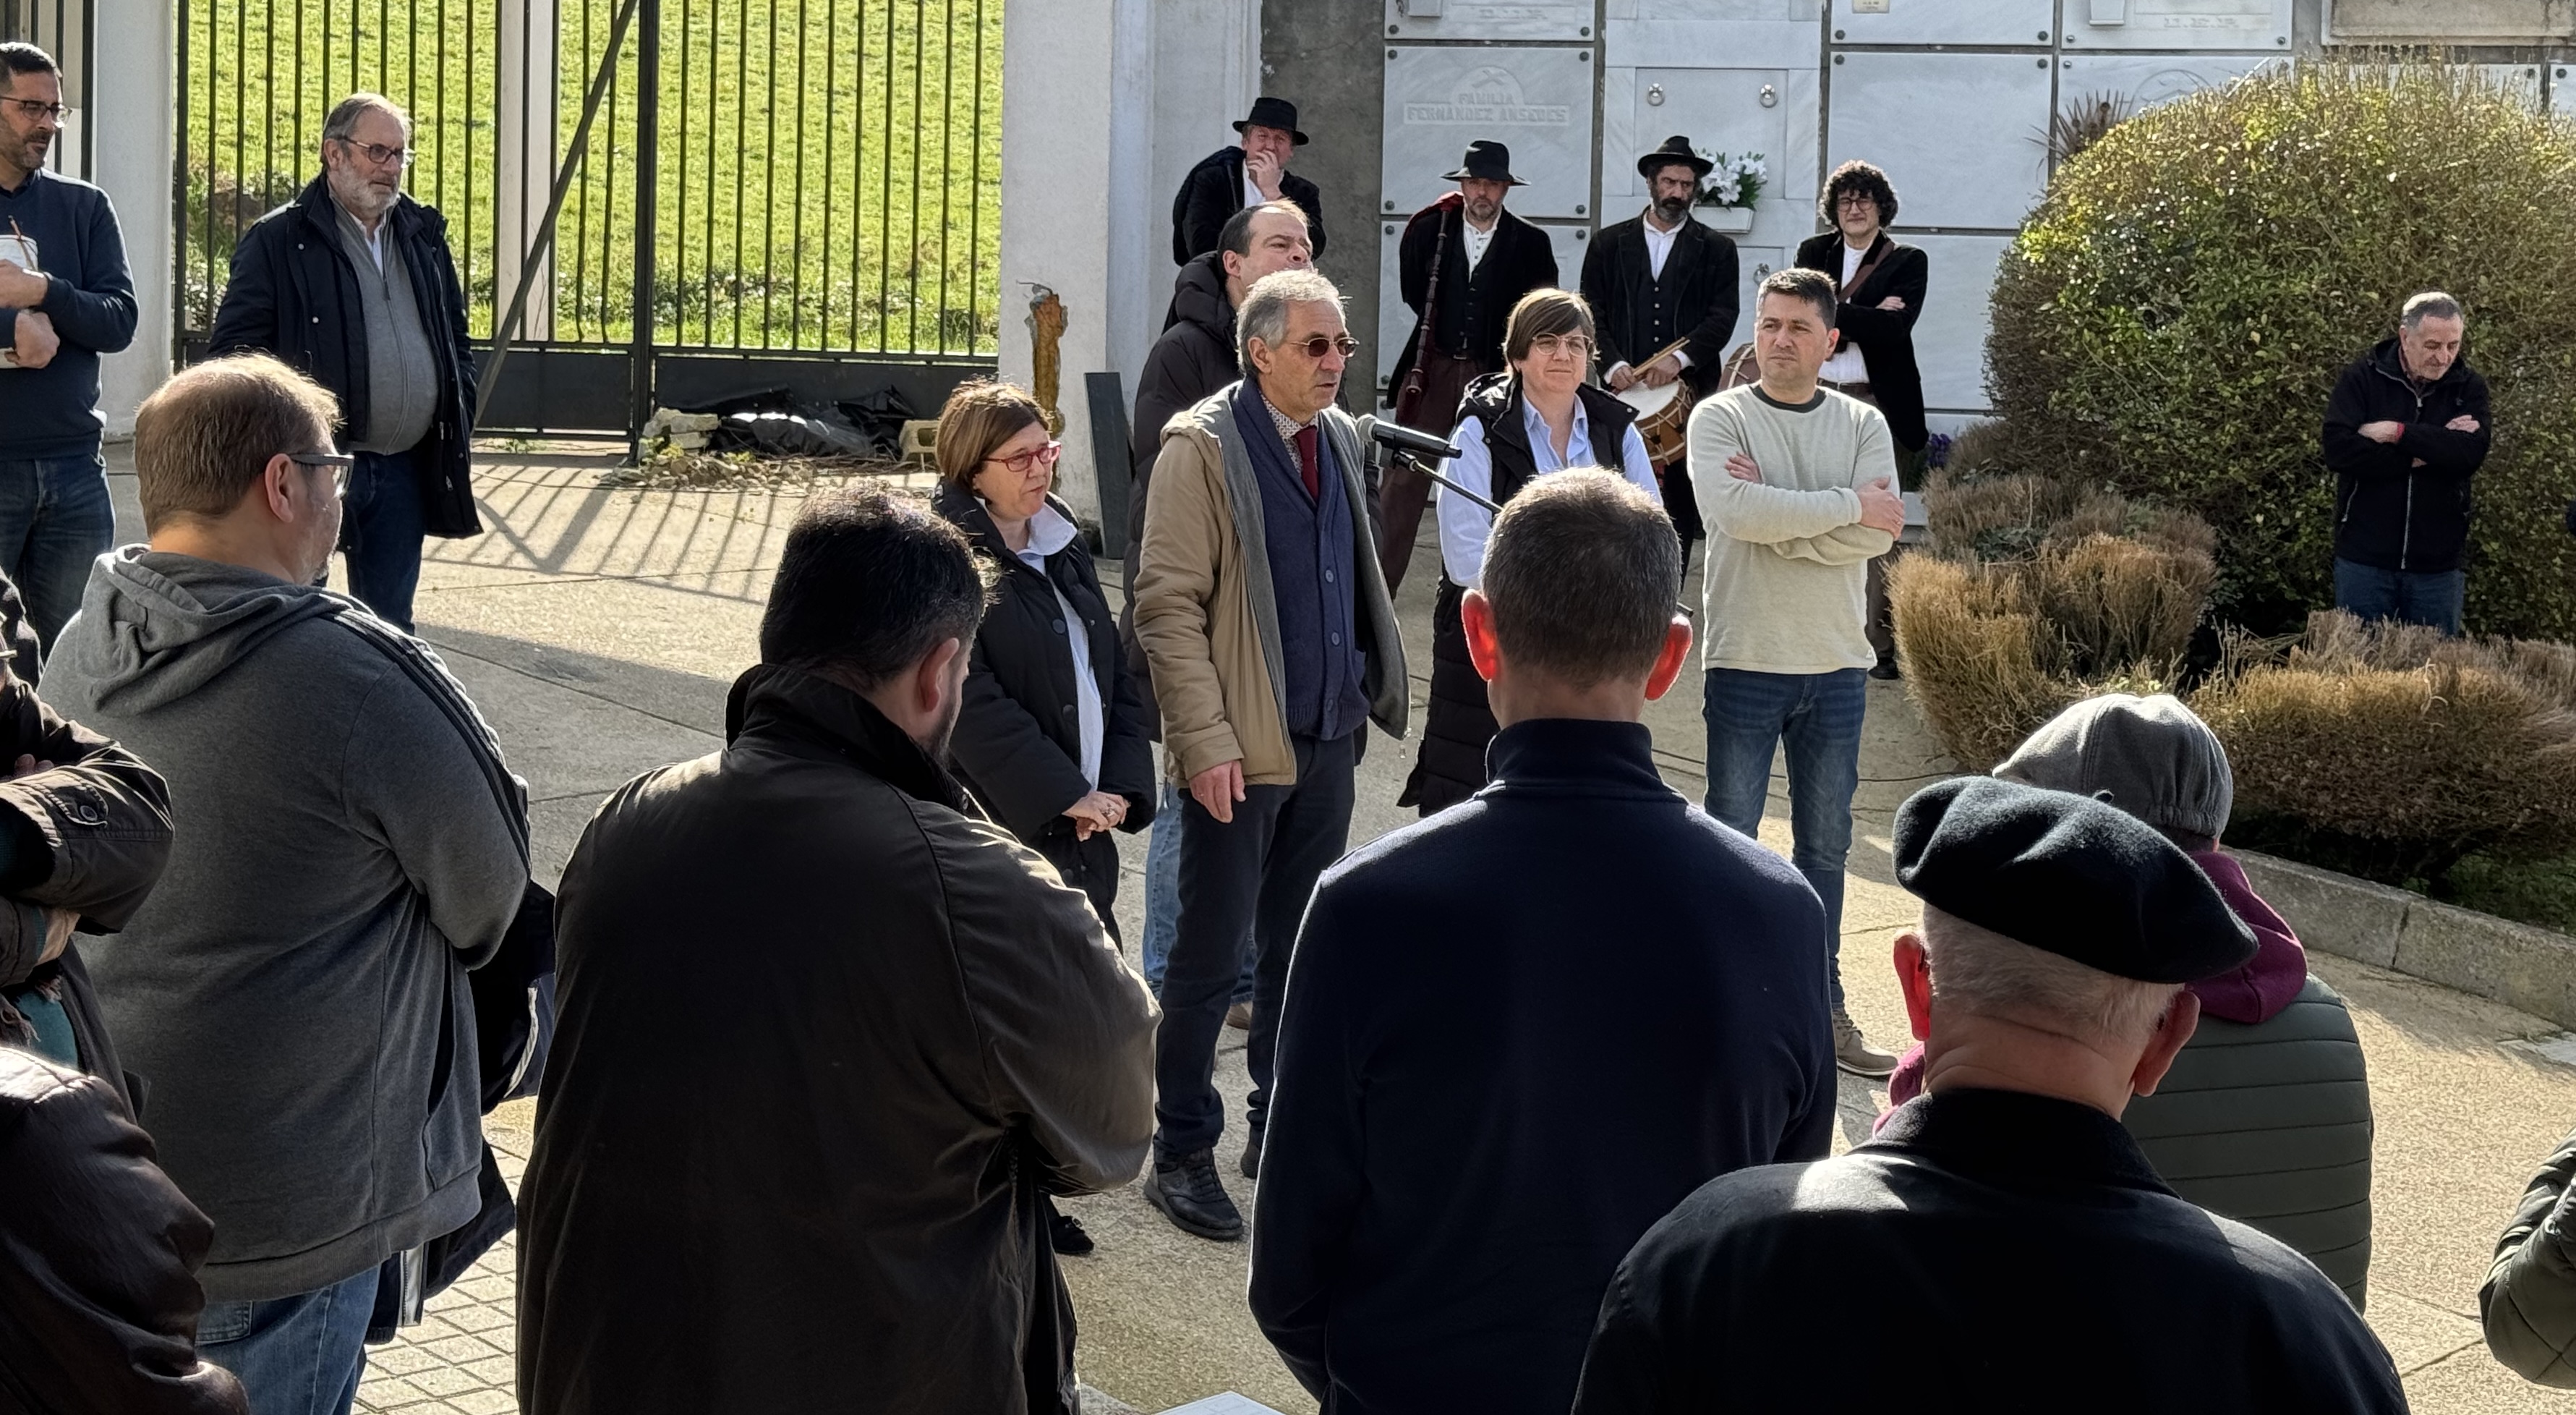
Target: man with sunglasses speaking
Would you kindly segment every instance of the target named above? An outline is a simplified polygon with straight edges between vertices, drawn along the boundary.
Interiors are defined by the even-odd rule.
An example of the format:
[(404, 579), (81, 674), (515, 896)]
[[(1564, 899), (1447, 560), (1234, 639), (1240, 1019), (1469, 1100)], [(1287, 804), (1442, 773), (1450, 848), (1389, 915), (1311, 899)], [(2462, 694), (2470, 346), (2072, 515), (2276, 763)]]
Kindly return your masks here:
[(327, 117), (320, 149), (324, 172), (293, 202), (262, 217), (239, 241), (211, 337), (212, 354), (265, 351), (310, 375), (338, 398), (343, 447), (356, 455), (340, 546), (347, 556), (350, 592), (388, 623), (409, 633), (424, 536), (458, 537), (481, 533), (470, 480), (470, 435), (476, 376), (460, 285), (441, 213), (402, 193), (402, 177), (413, 158), (409, 117), (389, 99), (362, 91), (339, 102)]
[(113, 514), (101, 455), (100, 356), (127, 348), (137, 328), (137, 306), (117, 221), (108, 199), (98, 188), (44, 169), (65, 119), (60, 72), (51, 56), (31, 44), (0, 44), (0, 568), (23, 592), (31, 621), (47, 651), (77, 607), (91, 562), (114, 542)]
[(1160, 701), (1168, 775), (1185, 787), (1177, 932), (1163, 977), (1157, 1048), (1157, 1136), (1145, 1195), (1185, 1232), (1220, 1241), (1240, 1238), (1244, 1222), (1217, 1175), (1213, 1151), (1224, 1130), (1223, 1105), (1213, 1085), (1214, 1048), (1249, 945), (1256, 954), (1243, 1174), (1255, 1178), (1290, 948), (1318, 876), (1344, 852), (1354, 800), (1354, 771), (1367, 721), (1401, 738), (1409, 705), (1402, 640), (1375, 552), (1376, 489), (1355, 423), (1332, 404), (1356, 344), (1347, 334), (1339, 291), (1315, 272), (1288, 269), (1255, 282), (1237, 312), (1237, 340), (1246, 379), (1203, 400), (1166, 427), (1138, 553), (1134, 621)]

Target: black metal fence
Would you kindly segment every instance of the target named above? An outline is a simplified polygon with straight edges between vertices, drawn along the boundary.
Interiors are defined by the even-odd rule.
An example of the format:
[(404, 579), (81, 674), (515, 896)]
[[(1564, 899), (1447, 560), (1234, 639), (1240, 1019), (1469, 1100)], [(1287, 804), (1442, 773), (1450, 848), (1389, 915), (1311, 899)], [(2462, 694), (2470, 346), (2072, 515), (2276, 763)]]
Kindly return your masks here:
[[(989, 367), (998, 335), (1000, 0), (641, 0), (648, 18), (626, 30), (549, 252), (542, 254), (502, 395), (487, 421), (514, 428), (628, 427), (635, 357), (690, 388), (787, 385), (814, 396), (853, 391), (886, 365)], [(324, 116), (349, 91), (372, 88), (405, 106), (415, 123), (411, 192), (446, 213), (475, 338), (489, 340), (504, 314), (615, 29), (616, 0), (180, 0), (180, 357), (200, 352), (223, 294), (231, 249), (244, 228), (316, 177)]]

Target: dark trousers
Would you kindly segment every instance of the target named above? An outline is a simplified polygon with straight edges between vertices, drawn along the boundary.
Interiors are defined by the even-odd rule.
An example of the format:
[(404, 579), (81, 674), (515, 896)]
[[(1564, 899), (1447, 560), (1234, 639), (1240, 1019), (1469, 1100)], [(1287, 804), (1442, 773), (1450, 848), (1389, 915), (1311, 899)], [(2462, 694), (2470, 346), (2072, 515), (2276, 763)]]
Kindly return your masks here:
[(387, 623), (409, 634), (414, 629), (413, 608), (425, 537), (425, 512), (415, 453), (383, 454), (358, 452), (344, 500), (340, 549), (347, 558), (350, 594)]
[(1334, 741), (1294, 738), (1297, 779), (1293, 785), (1248, 785), (1229, 822), (1220, 823), (1193, 798), (1184, 798), (1178, 932), (1165, 969), (1156, 1049), (1157, 1115), (1156, 1156), (1169, 1161), (1213, 1146), (1224, 1130), (1223, 1105), (1213, 1085), (1214, 1052), (1249, 946), (1254, 954), (1253, 1018), (1247, 1055), (1253, 1082), (1246, 1123), (1263, 1125), (1291, 949), (1318, 877), (1344, 854), (1354, 801), (1357, 730)]
[(1705, 538), (1704, 528), (1697, 505), (1687, 455), (1675, 459), (1670, 466), (1659, 469), (1664, 505), (1675, 527), (1681, 544), (1683, 569), (1687, 572), (1692, 544)]
[(2337, 558), (2333, 564), (2336, 606), (2367, 622), (2391, 621), (2432, 627), (2453, 638), (2461, 634), (2465, 584), (2465, 571), (2419, 572), (2384, 570)]
[(44, 653), (51, 654), (62, 627), (79, 609), (94, 562), (115, 545), (113, 509), (101, 455), (91, 453), (65, 458), (0, 461), (0, 568), (19, 589)]

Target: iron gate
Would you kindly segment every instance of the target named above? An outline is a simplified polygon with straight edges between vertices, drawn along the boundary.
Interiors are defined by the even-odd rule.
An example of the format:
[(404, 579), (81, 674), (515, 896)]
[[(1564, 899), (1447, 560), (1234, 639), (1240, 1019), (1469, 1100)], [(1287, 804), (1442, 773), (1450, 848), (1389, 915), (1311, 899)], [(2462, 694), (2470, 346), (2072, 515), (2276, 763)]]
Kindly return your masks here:
[[(407, 189), (446, 214), (474, 338), (489, 346), (535, 247), (560, 167), (574, 163), (548, 250), (537, 252), (522, 321), (483, 423), (488, 430), (634, 430), (652, 401), (682, 405), (772, 386), (820, 400), (896, 386), (927, 413), (967, 373), (991, 369), (997, 349), (1001, 0), (180, 0), (177, 358), (202, 358), (238, 235), (261, 214), (295, 197), (320, 170), (320, 128), (332, 104), (353, 90), (381, 91), (412, 113), (416, 159)], [(578, 153), (573, 141), (594, 88), (601, 100)], [(80, 4), (88, 0), (0, 0), (0, 4)], [(637, 6), (634, 24), (617, 25), (621, 5)]]

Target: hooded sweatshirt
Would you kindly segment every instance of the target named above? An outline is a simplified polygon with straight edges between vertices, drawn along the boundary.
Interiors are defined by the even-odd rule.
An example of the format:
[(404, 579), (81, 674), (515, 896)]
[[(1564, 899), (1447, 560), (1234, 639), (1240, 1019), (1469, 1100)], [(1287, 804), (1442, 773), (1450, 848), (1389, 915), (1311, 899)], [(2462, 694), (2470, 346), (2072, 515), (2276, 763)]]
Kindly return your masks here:
[(162, 884), (121, 934), (85, 945), (103, 1009), (128, 1066), (150, 1081), (150, 1124), (166, 1171), (214, 1221), (216, 1237), (201, 1278), (210, 1301), (266, 1300), (320, 1289), (466, 1223), (478, 1211), (479, 1085), (466, 971), (496, 949), (528, 882), (523, 790), (502, 770), (488, 729), (434, 656), (342, 596), (239, 567), (131, 546), (102, 559), (47, 666), (46, 692), (64, 713), (118, 738), (167, 776), (178, 836)]

